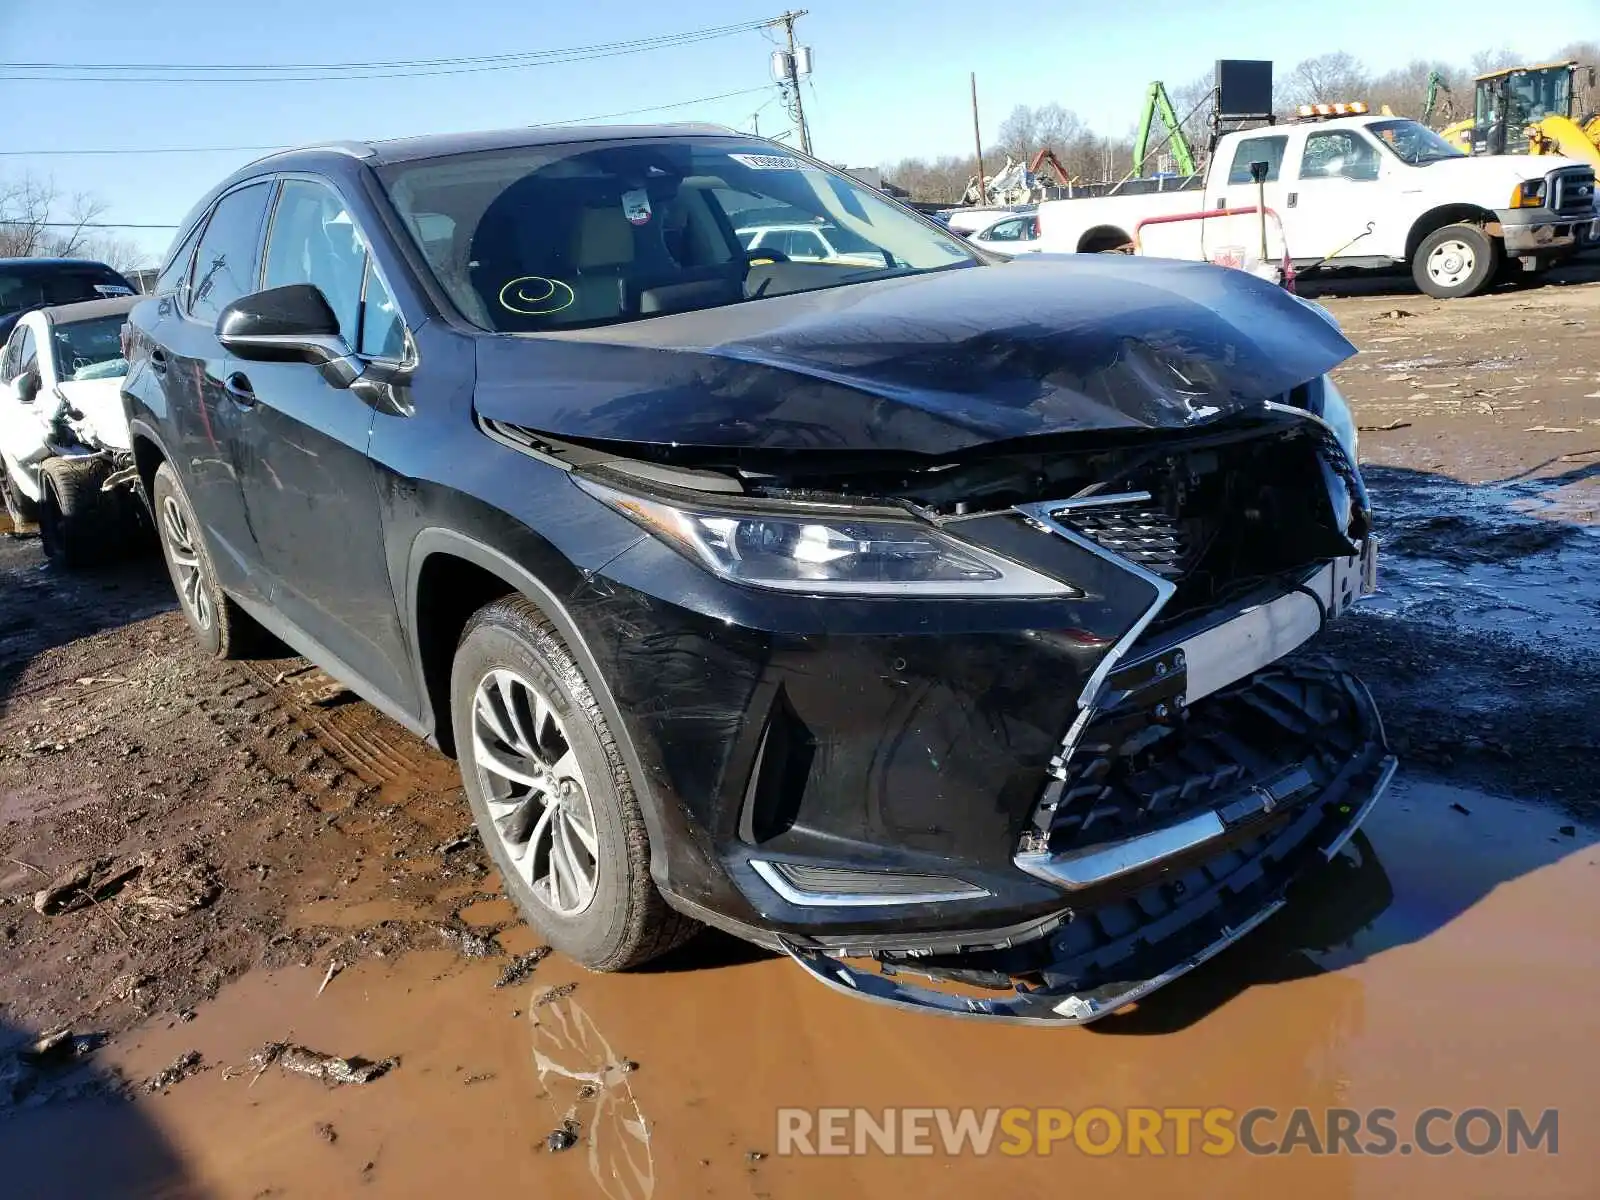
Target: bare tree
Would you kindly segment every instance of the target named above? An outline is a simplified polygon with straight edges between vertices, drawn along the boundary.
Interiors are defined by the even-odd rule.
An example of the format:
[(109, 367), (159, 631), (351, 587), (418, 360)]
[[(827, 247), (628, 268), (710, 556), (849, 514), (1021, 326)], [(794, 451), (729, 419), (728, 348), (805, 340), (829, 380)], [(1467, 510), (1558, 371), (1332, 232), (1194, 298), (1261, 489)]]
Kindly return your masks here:
[(1289, 105), (1328, 103), (1358, 99), (1368, 91), (1370, 78), (1363, 64), (1346, 51), (1332, 51), (1300, 61), (1290, 73), (1285, 88), (1284, 98)]
[(960, 202), (970, 177), (975, 173), (975, 165), (970, 156), (944, 156), (933, 160), (911, 158), (883, 167), (883, 178), (910, 192), (912, 199), (921, 202), (953, 204)]
[(1496, 48), (1481, 50), (1473, 54), (1470, 63), (1470, 69), (1473, 76), (1485, 74), (1518, 65), (1524, 60), (1516, 51), (1507, 46), (1501, 46)]
[(1055, 103), (1037, 107), (1016, 106), (1001, 125), (996, 142), (996, 149), (1020, 161), (1028, 161), (1039, 151), (1048, 147), (1061, 154), (1091, 134), (1077, 114)]
[(1432, 118), (1435, 124), (1443, 124), (1454, 119), (1454, 115), (1469, 115), (1472, 106), (1470, 81), (1464, 72), (1445, 62), (1418, 59), (1374, 78), (1365, 97), (1375, 112), (1387, 105), (1398, 115), (1421, 119), (1425, 111), (1429, 81), (1436, 73), (1443, 83)]
[(24, 175), (19, 179), (0, 182), (0, 255), (9, 257), (50, 256), (70, 257), (81, 255), (86, 245), (96, 235), (93, 227), (108, 206), (85, 193), (79, 193), (64, 201), (53, 180), (41, 180), (31, 175)]

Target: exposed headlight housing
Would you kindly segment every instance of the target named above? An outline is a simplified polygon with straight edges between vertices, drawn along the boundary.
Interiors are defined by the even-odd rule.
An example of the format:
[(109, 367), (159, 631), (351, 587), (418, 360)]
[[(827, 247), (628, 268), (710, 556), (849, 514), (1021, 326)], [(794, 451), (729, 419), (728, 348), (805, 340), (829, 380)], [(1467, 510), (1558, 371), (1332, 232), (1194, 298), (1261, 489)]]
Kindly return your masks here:
[(574, 481), (587, 492), (633, 520), (715, 574), (731, 582), (782, 591), (910, 598), (1064, 598), (1082, 595), (1077, 589), (976, 545), (955, 539), (918, 521), (865, 517), (822, 509), (739, 510), (677, 503), (620, 491), (576, 475)]

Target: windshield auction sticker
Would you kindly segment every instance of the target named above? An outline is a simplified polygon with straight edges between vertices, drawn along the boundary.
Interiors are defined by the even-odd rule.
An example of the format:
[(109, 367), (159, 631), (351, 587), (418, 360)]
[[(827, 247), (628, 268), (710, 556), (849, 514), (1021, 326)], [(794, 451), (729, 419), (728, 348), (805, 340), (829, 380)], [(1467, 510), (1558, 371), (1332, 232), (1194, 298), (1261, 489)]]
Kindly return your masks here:
[(622, 196), (622, 205), (624, 213), (629, 221), (636, 226), (647, 225), (651, 219), (652, 213), (648, 192), (643, 189), (626, 191)]
[(783, 155), (774, 155), (736, 153), (728, 155), (731, 159), (753, 170), (802, 170), (807, 165), (799, 159)]

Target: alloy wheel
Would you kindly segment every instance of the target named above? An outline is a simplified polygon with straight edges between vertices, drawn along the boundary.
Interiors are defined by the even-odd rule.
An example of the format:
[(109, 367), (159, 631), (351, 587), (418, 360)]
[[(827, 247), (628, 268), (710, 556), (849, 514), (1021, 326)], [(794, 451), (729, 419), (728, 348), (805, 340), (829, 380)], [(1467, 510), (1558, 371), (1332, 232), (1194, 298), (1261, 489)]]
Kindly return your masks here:
[(593, 805), (566, 728), (546, 695), (521, 674), (503, 667), (488, 671), (475, 688), (472, 715), (473, 756), (493, 826), (511, 863), (541, 903), (562, 918), (582, 914), (594, 900), (598, 886), (598, 837)]
[(214, 617), (213, 606), (205, 585), (196, 542), (184, 512), (175, 497), (168, 496), (163, 503), (162, 525), (169, 556), (177, 579), (180, 598), (201, 629), (210, 630)]

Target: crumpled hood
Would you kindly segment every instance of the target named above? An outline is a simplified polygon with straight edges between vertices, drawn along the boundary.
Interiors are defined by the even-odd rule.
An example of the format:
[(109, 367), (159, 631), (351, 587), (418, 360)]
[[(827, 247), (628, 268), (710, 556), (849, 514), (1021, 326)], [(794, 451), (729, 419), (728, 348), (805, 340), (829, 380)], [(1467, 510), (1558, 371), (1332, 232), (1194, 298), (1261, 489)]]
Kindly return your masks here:
[(479, 414), (566, 440), (745, 450), (827, 450), (946, 454), (1015, 438), (1080, 431), (1185, 428), (1261, 404), (1321, 375), (1355, 352), (1328, 317), (1276, 287), (1232, 269), (1135, 257), (1079, 255), (1037, 258), (845, 286), (563, 334), (481, 337), (476, 402)]

